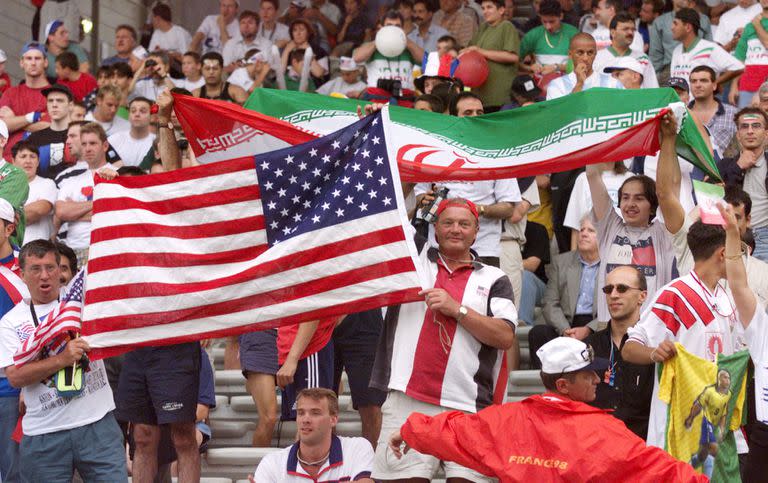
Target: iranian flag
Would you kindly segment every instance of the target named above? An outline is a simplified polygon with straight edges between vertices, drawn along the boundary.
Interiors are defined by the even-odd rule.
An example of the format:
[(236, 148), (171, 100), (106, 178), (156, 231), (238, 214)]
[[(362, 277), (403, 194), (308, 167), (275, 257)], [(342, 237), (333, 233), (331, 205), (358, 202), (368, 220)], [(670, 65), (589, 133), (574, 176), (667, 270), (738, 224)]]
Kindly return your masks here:
[[(392, 137), (401, 179), (408, 182), (451, 180), (479, 180), (511, 178), (563, 171), (599, 162), (618, 161), (641, 155), (655, 154), (659, 149), (658, 133), (661, 117), (668, 108), (674, 107), (680, 122), (678, 153), (715, 179), (720, 179), (713, 157), (699, 131), (672, 89), (617, 90), (613, 89), (592, 89), (587, 91), (517, 109), (471, 118), (462, 118), (393, 106), (389, 106)], [(336, 131), (358, 119), (357, 110), (365, 102), (291, 91), (256, 89), (243, 108), (176, 95), (175, 110), (200, 162), (209, 162), (273, 150)], [(206, 110), (212, 105), (217, 105), (216, 112)]]

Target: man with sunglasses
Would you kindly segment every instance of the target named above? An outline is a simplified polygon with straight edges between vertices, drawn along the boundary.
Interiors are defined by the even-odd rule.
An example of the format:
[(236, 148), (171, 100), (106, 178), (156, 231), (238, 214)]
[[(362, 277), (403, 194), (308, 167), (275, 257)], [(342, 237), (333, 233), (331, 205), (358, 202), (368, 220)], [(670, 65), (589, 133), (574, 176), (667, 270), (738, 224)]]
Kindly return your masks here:
[[(628, 330), (628, 340), (623, 346), (621, 355), (626, 362), (645, 365), (662, 363), (676, 356), (675, 342), (679, 342), (692, 354), (713, 362), (718, 354), (729, 355), (743, 346), (739, 333), (731, 329), (737, 325), (737, 317), (732, 298), (721, 281), (725, 276), (725, 231), (721, 226), (705, 224), (698, 220), (688, 229), (687, 240), (694, 262), (694, 267), (689, 273), (674, 280), (660, 289), (637, 324)], [(659, 398), (652, 399), (647, 441), (649, 445), (664, 447), (667, 412), (667, 405)], [(673, 115), (662, 119), (660, 164), (666, 163), (670, 157), (675, 157), (676, 129)], [(739, 438), (737, 431), (737, 444), (740, 452), (746, 450), (743, 437)]]
[[(648, 447), (619, 421), (600, 410), (585, 404), (595, 400), (597, 383), (609, 364), (605, 359), (595, 358), (592, 348), (573, 338), (560, 337), (542, 346), (537, 353), (542, 363), (541, 379), (547, 390), (546, 394), (532, 396), (520, 402), (489, 407), (476, 414), (463, 414), (457, 411), (447, 412), (434, 416), (413, 413), (389, 439), (389, 449), (396, 458), (407, 457), (412, 449), (446, 460), (454, 461), (505, 481), (623, 481), (630, 475), (642, 475), (642, 480), (690, 482), (707, 480), (686, 463), (677, 460), (661, 449)], [(599, 455), (600, 464), (595, 464), (595, 455)]]
[(589, 336), (585, 342), (594, 348), (595, 355), (609, 360), (609, 366), (597, 388), (597, 397), (592, 404), (597, 407), (613, 410), (612, 415), (625, 423), (628, 429), (643, 439), (646, 438), (653, 385), (653, 367), (649, 365), (636, 365), (624, 361), (621, 356), (621, 349), (626, 339), (627, 330), (636, 324), (640, 317), (640, 309), (647, 296), (647, 284), (643, 273), (631, 266), (622, 266), (615, 269), (606, 276), (606, 284), (601, 288), (606, 297), (610, 319), (606, 328)]

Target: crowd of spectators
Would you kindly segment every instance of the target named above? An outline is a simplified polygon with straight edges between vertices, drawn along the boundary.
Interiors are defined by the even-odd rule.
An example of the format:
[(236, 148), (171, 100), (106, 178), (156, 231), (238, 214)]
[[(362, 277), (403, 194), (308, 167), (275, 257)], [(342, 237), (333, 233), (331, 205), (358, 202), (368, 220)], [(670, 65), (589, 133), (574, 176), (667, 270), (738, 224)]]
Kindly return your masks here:
[[(140, 176), (198, 164), (174, 114), (171, 91), (242, 105), (257, 88), (275, 88), (394, 104), (456, 117), (482, 116), (500, 110), (517, 109), (598, 87), (621, 89), (671, 88), (684, 103), (717, 161), (728, 206), (741, 238), (747, 282), (760, 304), (768, 303), (768, 143), (768, 0), (709, 1), (679, 0), (533, 0), (531, 16), (518, 17), (513, 0), (383, 0), (374, 16), (366, 0), (290, 0), (262, 0), (257, 11), (242, 9), (237, 0), (209, 1), (211, 12), (194, 32), (176, 23), (170, 5), (154, 1), (147, 26), (120, 25), (115, 29), (114, 54), (91, 66), (65, 0), (43, 8), (44, 23), (19, 53), (23, 77), (14, 83), (5, 72), (6, 53), (0, 49), (0, 321), (0, 470), (2, 481), (66, 481), (76, 472), (85, 481), (168, 481), (173, 473), (184, 482), (200, 479), (200, 457), (212, 436), (207, 413), (216, 405), (208, 342), (141, 349), (116, 358), (85, 364), (88, 343), (75, 336), (62, 351), (18, 368), (13, 363), (14, 352), (55, 307), (61, 291), (88, 262), (95, 176)], [(675, 118), (667, 113), (660, 131), (660, 153), (527, 178), (427, 183), (403, 186), (420, 260), (435, 285), (422, 293), (425, 301), (227, 338), (224, 368), (241, 370), (259, 415), (252, 442), (256, 447), (270, 447), (278, 420), (297, 420), (297, 443), (262, 460), (254, 481), (289, 481), (287, 474), (306, 474), (318, 481), (429, 480), (441, 469), (449, 481), (490, 481), (474, 470), (415, 451), (399, 454), (399, 430), (413, 412), (435, 415), (450, 409), (472, 414), (504, 401), (508, 371), (522, 368), (515, 327), (528, 326), (530, 368), (540, 370), (547, 390), (567, 396), (566, 383), (575, 385), (570, 372), (548, 373), (539, 356), (551, 358), (563, 338), (584, 341), (612, 364), (607, 375), (587, 381), (595, 394), (572, 399), (610, 410), (632, 433), (663, 449), (657, 420), (662, 409), (654, 398), (654, 365), (675, 357), (674, 340), (699, 357), (712, 359), (709, 340), (718, 338), (722, 354), (752, 347), (740, 327), (726, 280), (725, 229), (699, 221), (693, 180), (716, 182), (676, 154)], [(715, 321), (680, 329), (646, 309), (670, 291), (670, 282), (684, 283)], [(343, 371), (362, 423), (362, 438), (339, 438), (334, 433)], [(488, 65), (488, 78), (471, 90), (444, 68), (471, 53), (479, 54)], [(385, 56), (374, 42), (380, 27), (402, 28), (406, 46), (398, 56)], [(745, 475), (765, 474), (766, 446), (750, 439), (750, 458), (744, 460)], [(76, 398), (60, 393), (55, 378), (81, 367), (84, 388)], [(755, 435), (768, 423), (766, 402), (752, 398), (757, 416), (748, 426)], [(424, 220), (429, 209), (437, 220)]]

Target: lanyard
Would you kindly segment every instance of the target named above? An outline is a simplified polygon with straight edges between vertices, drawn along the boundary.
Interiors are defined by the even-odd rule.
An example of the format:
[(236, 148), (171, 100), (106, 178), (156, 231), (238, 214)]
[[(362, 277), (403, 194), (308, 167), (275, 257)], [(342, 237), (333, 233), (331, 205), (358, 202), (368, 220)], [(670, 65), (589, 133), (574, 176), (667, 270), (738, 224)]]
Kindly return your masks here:
[(36, 328), (39, 326), (39, 320), (36, 315), (36, 313), (33, 302), (30, 299), (30, 311), (32, 318), (34, 324)]
[(607, 380), (606, 382), (612, 387), (615, 385), (615, 381), (616, 371), (615, 367), (616, 365), (614, 350), (614, 344), (611, 340), (611, 349), (609, 361), (609, 370)]

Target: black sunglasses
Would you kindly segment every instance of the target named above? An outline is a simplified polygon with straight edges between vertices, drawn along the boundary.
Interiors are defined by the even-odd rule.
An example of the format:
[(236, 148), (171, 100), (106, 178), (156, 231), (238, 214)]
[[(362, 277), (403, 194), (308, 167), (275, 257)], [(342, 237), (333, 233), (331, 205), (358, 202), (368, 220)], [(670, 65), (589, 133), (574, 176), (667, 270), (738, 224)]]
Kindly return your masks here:
[(612, 285), (614, 284), (609, 284), (602, 287), (602, 292), (607, 295), (610, 295), (614, 291), (614, 287), (620, 294), (626, 293), (629, 289), (638, 290), (643, 290), (636, 287), (632, 287), (624, 284), (620, 284)]

